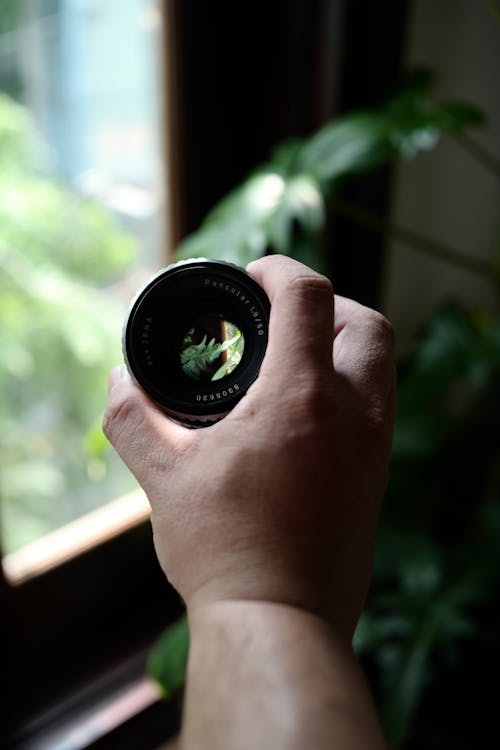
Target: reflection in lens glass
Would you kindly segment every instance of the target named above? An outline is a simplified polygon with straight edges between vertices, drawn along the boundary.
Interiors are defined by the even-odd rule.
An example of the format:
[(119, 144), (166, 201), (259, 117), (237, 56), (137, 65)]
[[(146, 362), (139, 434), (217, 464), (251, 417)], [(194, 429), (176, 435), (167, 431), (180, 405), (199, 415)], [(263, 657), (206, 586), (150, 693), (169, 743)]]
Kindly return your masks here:
[(204, 382), (218, 380), (230, 374), (240, 363), (244, 349), (244, 338), (242, 333), (235, 325), (212, 314), (207, 314), (198, 317), (186, 332), (183, 338), (180, 354), (180, 360), (183, 371), (191, 379)]

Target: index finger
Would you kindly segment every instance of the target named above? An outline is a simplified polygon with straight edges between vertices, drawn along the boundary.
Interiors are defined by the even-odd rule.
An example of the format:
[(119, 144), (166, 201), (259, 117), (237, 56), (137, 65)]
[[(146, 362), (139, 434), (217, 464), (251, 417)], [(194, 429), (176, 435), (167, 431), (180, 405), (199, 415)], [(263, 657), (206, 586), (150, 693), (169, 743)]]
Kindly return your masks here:
[(318, 365), (331, 373), (334, 323), (334, 297), (331, 281), (299, 262), (284, 256), (276, 255), (259, 259), (248, 266), (247, 270), (266, 291), (271, 301), (271, 312), (268, 349), (261, 369), (263, 373), (272, 371), (275, 377), (276, 368), (286, 367), (288, 373), (312, 369), (317, 372)]

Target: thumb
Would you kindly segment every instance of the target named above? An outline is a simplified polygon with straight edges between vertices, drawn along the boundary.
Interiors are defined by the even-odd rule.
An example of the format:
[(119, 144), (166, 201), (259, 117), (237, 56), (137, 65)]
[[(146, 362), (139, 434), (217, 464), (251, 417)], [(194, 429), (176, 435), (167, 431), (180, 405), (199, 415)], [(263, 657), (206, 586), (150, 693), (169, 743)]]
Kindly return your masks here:
[(194, 441), (193, 432), (169, 419), (161, 409), (150, 400), (143, 390), (133, 382), (124, 365), (111, 371), (109, 382), (109, 398), (102, 424), (104, 433), (112, 445), (146, 491), (153, 486), (154, 480), (163, 470), (168, 469), (180, 452), (186, 449)]

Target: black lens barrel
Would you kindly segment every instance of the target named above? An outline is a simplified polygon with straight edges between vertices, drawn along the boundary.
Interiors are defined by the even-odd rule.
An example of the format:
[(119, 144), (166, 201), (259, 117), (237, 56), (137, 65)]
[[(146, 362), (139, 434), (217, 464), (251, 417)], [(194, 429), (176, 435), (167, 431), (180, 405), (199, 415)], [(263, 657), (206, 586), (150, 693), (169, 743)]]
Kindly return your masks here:
[[(126, 364), (133, 378), (170, 416), (190, 426), (206, 426), (226, 415), (244, 395), (258, 375), (267, 344), (270, 304), (266, 293), (244, 269), (223, 261), (195, 259), (174, 264), (160, 271), (139, 291), (132, 303), (123, 329), (123, 351)], [(217, 380), (197, 381), (186, 375), (181, 365), (180, 356), (185, 335), (193, 321), (202, 316), (211, 316), (234, 325), (244, 336), (244, 347), (241, 360), (232, 372)]]

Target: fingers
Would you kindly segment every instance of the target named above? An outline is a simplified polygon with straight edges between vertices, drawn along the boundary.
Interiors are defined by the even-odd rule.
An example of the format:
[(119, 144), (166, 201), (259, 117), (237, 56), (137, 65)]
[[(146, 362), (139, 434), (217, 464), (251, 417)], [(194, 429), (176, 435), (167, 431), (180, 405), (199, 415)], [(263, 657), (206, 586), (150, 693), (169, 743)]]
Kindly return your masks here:
[[(343, 384), (363, 398), (362, 404), (369, 404), (390, 420), (394, 413), (396, 373), (394, 357), (394, 333), (391, 325), (381, 314), (354, 301), (338, 296), (334, 299), (330, 282), (304, 265), (284, 256), (271, 256), (252, 263), (247, 269), (265, 289), (272, 303), (269, 346), (260, 372), (270, 374), (275, 381), (292, 380), (304, 372), (313, 382), (322, 371), (332, 376), (335, 372), (339, 386)], [(346, 393), (342, 386), (339, 393)]]
[(387, 319), (379, 313), (344, 297), (336, 296), (335, 305), (335, 335), (333, 349), (333, 359), (335, 372), (353, 384), (358, 392), (384, 400), (388, 400), (392, 410), (394, 400), (396, 373), (394, 349), (394, 333), (391, 325)]
[(247, 269), (268, 294), (271, 302), (271, 314), (268, 349), (262, 368), (262, 373), (269, 372), (276, 378), (281, 370), (288, 377), (305, 372), (318, 372), (318, 367), (331, 373), (332, 366), (333, 324), (333, 293), (332, 286), (328, 279), (300, 263), (284, 256), (269, 256), (253, 262)]
[(181, 452), (193, 442), (193, 433), (169, 419), (146, 395), (131, 379), (124, 365), (113, 369), (109, 379), (109, 399), (103, 421), (103, 431), (111, 443), (147, 492), (158, 472), (168, 467), (177, 456)]

